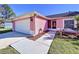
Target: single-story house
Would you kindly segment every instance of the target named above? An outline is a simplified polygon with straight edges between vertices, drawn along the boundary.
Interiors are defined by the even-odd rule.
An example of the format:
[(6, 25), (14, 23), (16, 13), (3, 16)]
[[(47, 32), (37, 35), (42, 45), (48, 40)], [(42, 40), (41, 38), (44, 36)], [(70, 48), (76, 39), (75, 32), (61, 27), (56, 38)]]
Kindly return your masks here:
[[(34, 36), (40, 33), (42, 33), (44, 31), (48, 30), (48, 29), (64, 29), (64, 28), (76, 28), (76, 24), (77, 23), (76, 20), (74, 20), (75, 18), (73, 17), (74, 15), (72, 15), (73, 14), (76, 12), (72, 13), (72, 14), (71, 13), (62, 14), (60, 16), (57, 16), (57, 13), (56, 16), (55, 15), (44, 16), (36, 12), (27, 13), (28, 14), (22, 15), (22, 16), (19, 16), (14, 19), (13, 19), (13, 31), (20, 32), (20, 33), (30, 34)], [(69, 14), (71, 14), (70, 16)], [(77, 15), (77, 14), (74, 14)], [(78, 13), (79, 14), (79, 13)], [(63, 16), (62, 16), (63, 15)]]

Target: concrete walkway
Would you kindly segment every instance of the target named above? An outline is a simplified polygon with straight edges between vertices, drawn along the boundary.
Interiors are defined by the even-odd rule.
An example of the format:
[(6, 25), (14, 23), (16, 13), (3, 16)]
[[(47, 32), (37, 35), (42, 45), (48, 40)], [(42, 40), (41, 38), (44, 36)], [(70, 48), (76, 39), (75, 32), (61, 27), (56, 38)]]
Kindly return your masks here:
[(46, 45), (50, 47), (51, 43), (53, 40), (55, 36), (56, 32), (51, 31), (47, 33), (35, 41), (38, 42), (39, 42)]
[(55, 32), (49, 32), (47, 33), (35, 41), (30, 40), (27, 38), (28, 39), (24, 38), (26, 39), (21, 39), (21, 40), (15, 43), (14, 43), (10, 45), (16, 49), (16, 50), (22, 54), (47, 54), (52, 41), (53, 41), (53, 39), (55, 36)]

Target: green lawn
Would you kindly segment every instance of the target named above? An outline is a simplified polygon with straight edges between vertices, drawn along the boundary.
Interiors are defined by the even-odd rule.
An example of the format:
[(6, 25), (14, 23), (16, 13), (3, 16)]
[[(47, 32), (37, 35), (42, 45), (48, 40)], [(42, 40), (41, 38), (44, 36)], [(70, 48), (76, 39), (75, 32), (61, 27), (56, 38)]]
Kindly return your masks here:
[(48, 53), (51, 54), (79, 54), (79, 40), (77, 39), (73, 39), (75, 40), (71, 39), (65, 39), (61, 38), (63, 39), (57, 38), (55, 38), (51, 45)]
[(7, 47), (3, 49), (0, 49), (0, 54), (19, 54), (19, 52), (15, 50), (15, 49), (10, 46)]

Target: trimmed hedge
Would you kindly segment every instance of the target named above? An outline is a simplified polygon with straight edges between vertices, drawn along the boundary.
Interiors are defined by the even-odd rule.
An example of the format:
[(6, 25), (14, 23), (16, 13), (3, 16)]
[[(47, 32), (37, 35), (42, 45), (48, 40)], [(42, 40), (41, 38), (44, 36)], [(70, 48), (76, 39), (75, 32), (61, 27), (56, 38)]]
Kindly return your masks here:
[(5, 29), (7, 30), (0, 31), (0, 34), (10, 32), (13, 30), (11, 29)]
[(0, 27), (0, 28), (4, 28), (5, 27)]

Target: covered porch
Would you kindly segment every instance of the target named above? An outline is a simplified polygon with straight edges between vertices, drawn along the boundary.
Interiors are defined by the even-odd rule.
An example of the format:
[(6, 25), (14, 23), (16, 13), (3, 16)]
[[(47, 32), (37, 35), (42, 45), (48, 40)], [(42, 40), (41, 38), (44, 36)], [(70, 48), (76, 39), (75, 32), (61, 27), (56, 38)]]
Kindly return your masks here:
[(58, 26), (59, 23), (58, 23), (56, 19), (52, 19), (54, 20), (48, 20), (48, 30), (58, 31), (61, 30), (61, 26), (60, 28), (61, 25)]
[(57, 19), (48, 20), (48, 29), (57, 29), (64, 28), (64, 20), (59, 18)]
[(56, 20), (48, 20), (48, 29), (56, 29)]

